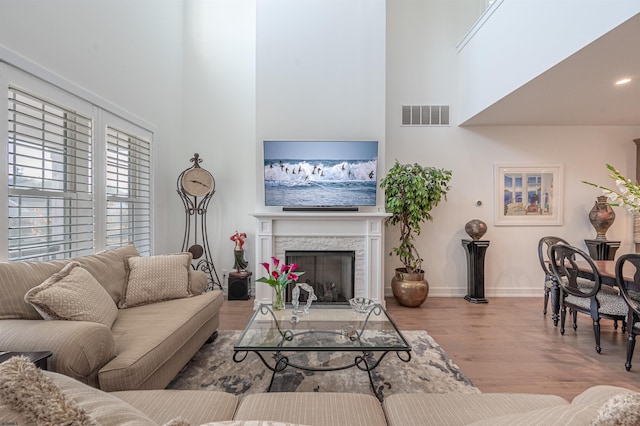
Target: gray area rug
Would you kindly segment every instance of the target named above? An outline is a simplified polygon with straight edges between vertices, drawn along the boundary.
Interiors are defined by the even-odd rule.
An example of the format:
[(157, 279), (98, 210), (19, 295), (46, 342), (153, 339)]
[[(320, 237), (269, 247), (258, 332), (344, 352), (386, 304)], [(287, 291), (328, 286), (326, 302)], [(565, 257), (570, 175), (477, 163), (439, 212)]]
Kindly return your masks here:
[[(407, 363), (401, 361), (395, 353), (389, 353), (372, 373), (380, 398), (397, 393), (447, 393), (451, 392), (470, 393), (480, 392), (426, 331), (402, 331), (412, 348), (412, 359)], [(237, 363), (233, 361), (233, 346), (241, 332), (237, 331), (219, 331), (219, 337), (211, 344), (205, 344), (169, 385), (168, 389), (201, 389), (222, 391), (238, 395), (263, 392), (267, 390), (272, 374), (255, 353), (249, 353), (244, 361)], [(344, 370), (324, 372), (311, 372), (294, 369), (290, 367), (281, 372), (276, 373), (271, 392), (331, 392), (372, 393), (367, 373), (354, 367)], [(310, 363), (319, 366), (346, 364), (352, 360), (356, 353), (338, 353), (320, 352), (295, 354), (289, 357), (305, 364)]]

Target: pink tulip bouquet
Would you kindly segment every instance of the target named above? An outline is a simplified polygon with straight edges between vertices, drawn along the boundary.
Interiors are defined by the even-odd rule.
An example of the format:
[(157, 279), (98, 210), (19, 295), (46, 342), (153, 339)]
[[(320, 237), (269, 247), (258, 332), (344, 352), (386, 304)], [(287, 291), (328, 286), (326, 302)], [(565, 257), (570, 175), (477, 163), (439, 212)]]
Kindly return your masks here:
[(275, 297), (273, 304), (273, 309), (278, 310), (284, 309), (284, 305), (283, 292), (289, 283), (295, 283), (304, 272), (293, 273), (300, 265), (293, 263), (289, 266), (283, 262), (281, 263), (279, 259), (271, 256), (272, 264), (263, 261), (261, 264), (267, 271), (268, 277), (262, 277), (256, 280), (256, 282), (262, 282), (267, 284), (275, 290)]

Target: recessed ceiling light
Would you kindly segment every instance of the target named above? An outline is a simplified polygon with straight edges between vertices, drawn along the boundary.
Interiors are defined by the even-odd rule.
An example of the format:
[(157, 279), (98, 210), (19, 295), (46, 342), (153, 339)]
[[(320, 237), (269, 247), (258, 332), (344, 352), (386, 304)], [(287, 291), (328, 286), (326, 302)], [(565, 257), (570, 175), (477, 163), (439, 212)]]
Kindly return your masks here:
[(620, 85), (627, 84), (627, 83), (631, 82), (631, 78), (624, 78), (615, 82), (616, 85)]

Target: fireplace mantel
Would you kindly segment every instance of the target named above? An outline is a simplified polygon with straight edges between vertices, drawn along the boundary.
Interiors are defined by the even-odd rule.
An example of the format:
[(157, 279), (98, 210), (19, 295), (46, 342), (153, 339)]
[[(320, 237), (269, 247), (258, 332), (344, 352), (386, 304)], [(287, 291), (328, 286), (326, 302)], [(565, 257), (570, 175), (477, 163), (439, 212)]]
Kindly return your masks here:
[[(364, 297), (372, 299), (384, 305), (384, 220), (390, 215), (386, 213), (336, 212), (259, 212), (251, 214), (256, 218), (255, 249), (255, 265), (269, 261), (272, 255), (284, 260), (284, 250), (312, 249), (321, 250), (350, 249), (356, 251), (356, 273), (354, 293), (356, 297)], [(272, 303), (273, 291), (267, 284), (256, 282), (255, 305)], [(258, 277), (264, 276), (264, 269), (260, 267), (255, 272)]]

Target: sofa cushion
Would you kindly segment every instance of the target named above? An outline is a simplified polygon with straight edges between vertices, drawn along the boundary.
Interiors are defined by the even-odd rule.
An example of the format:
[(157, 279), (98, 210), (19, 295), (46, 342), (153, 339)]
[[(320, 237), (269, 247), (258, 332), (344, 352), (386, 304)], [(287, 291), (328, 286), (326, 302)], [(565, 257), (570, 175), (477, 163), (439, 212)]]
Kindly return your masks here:
[(520, 414), (514, 414), (496, 417), (472, 423), (475, 426), (504, 426), (516, 424), (524, 426), (528, 425), (573, 426), (591, 425), (596, 420), (599, 411), (608, 400), (617, 395), (629, 393), (634, 393), (631, 390), (620, 387), (605, 385), (599, 385), (587, 389), (573, 399), (570, 405), (553, 407), (531, 411)]
[(242, 421), (240, 420), (232, 420), (230, 421), (213, 422), (200, 425), (201, 426), (306, 426), (300, 424), (286, 423), (273, 421), (251, 420)]
[(4, 262), (0, 263), (0, 284), (2, 288), (2, 303), (0, 303), (0, 319), (19, 319), (42, 320), (41, 315), (29, 304), (24, 300), (24, 296), (30, 289), (39, 285), (54, 274), (60, 271), (69, 261), (52, 261), (50, 262)]
[[(21, 319), (42, 320), (40, 314), (29, 304), (24, 301), (24, 296), (28, 290), (42, 283), (54, 274), (60, 271), (70, 260), (61, 260), (46, 262), (41, 261), (27, 262), (0, 262), (0, 284), (2, 288), (2, 302), (0, 306), (0, 319)], [(139, 256), (133, 242), (125, 246), (95, 254), (79, 257), (75, 259), (106, 289), (116, 303), (120, 300), (125, 282), (125, 273), (124, 256)]]
[[(53, 372), (44, 372), (33, 365), (24, 357), (16, 357), (0, 365), (0, 386), (4, 403), (10, 406), (22, 416), (23, 424), (68, 424), (109, 426), (110, 425), (156, 425), (153, 421), (139, 411), (117, 398), (67, 377)], [(77, 424), (69, 421), (69, 417), (77, 419)]]
[(622, 393), (629, 393), (633, 392), (632, 390), (618, 386), (606, 385), (597, 385), (588, 388), (581, 393), (574, 397), (571, 403), (574, 404), (590, 404), (592, 403), (603, 404), (611, 398)]
[(87, 321), (101, 323), (110, 328), (116, 318), (118, 311), (117, 307), (107, 292), (93, 276), (75, 261), (66, 265), (62, 270), (43, 282), (42, 284), (31, 289), (24, 296), (26, 302), (31, 303), (45, 320), (64, 320)]
[(190, 252), (173, 255), (168, 255), (128, 257), (127, 262), (128, 273), (123, 296), (118, 306), (122, 308), (128, 308), (168, 300), (190, 296), (189, 289), (189, 271), (191, 266), (192, 256)]
[(469, 424), (475, 426), (511, 426), (515, 425), (522, 426), (581, 426), (590, 425), (595, 418), (598, 410), (601, 404), (584, 404), (549, 407), (542, 409), (534, 410), (518, 414), (513, 414), (489, 418)]
[(125, 258), (128, 256), (140, 256), (133, 242), (126, 245), (118, 248), (107, 250), (91, 255), (79, 257), (74, 260), (78, 262), (105, 288), (116, 304), (119, 302), (122, 297), (126, 280), (126, 269)]
[(166, 423), (177, 417), (181, 418), (193, 425), (199, 425), (203, 423), (228, 420), (232, 420), (240, 398), (230, 393), (200, 390), (164, 390), (141, 390), (112, 392), (111, 395), (115, 396), (149, 416), (153, 420), (160, 424)]
[(359, 426), (386, 426), (385, 415), (377, 398), (370, 394), (347, 393), (299, 392), (294, 393), (282, 392), (251, 394), (243, 398), (234, 417), (235, 420), (253, 420), (258, 419), (269, 421), (285, 422), (303, 424), (312, 424), (316, 426), (333, 426), (340, 425)]
[(563, 406), (568, 406), (569, 402), (558, 396), (551, 395), (494, 393), (462, 394), (450, 393), (444, 394), (407, 393), (403, 394), (395, 394), (385, 398), (383, 406), (389, 426), (434, 425), (465, 425), (480, 420), (508, 414), (525, 412), (546, 407)]
[[(209, 330), (207, 335), (199, 337), (193, 352), (185, 358), (175, 355), (189, 342), (213, 319), (217, 318), (223, 300), (222, 291), (212, 291), (197, 296), (166, 301), (120, 310), (111, 330), (116, 344), (117, 357), (99, 370), (100, 389), (112, 391), (148, 388), (155, 385), (148, 382), (151, 376), (158, 374), (158, 370), (172, 371), (173, 375), (162, 378), (162, 387), (166, 386), (215, 329)], [(165, 368), (170, 364), (172, 368)]]

